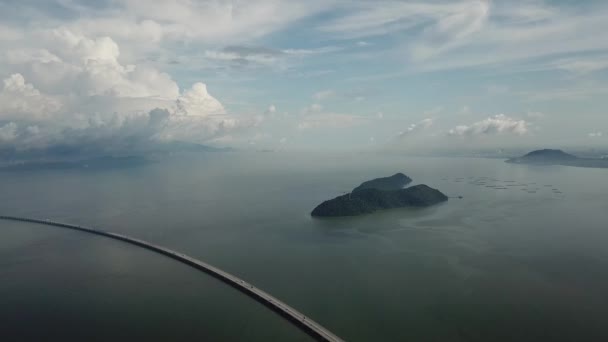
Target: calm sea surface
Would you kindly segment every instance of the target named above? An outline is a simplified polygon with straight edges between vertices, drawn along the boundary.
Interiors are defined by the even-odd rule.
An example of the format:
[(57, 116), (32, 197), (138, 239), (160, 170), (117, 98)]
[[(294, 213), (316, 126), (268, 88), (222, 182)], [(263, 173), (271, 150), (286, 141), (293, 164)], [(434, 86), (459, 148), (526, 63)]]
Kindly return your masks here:
[[(269, 153), (174, 154), (155, 163), (129, 169), (8, 172), (0, 172), (0, 214), (48, 218), (123, 233), (181, 251), (229, 271), (280, 298), (349, 341), (608, 341), (608, 170), (514, 165), (491, 159), (441, 158), (416, 158), (354, 154), (321, 155)], [(204, 274), (152, 252), (101, 237), (39, 225), (0, 221), (0, 340), (182, 340), (308, 341), (307, 337), (265, 307)], [(308, 216), (317, 203), (351, 190), (364, 180), (400, 172), (453, 196), (464, 196), (428, 209), (396, 209), (355, 218), (318, 220)]]

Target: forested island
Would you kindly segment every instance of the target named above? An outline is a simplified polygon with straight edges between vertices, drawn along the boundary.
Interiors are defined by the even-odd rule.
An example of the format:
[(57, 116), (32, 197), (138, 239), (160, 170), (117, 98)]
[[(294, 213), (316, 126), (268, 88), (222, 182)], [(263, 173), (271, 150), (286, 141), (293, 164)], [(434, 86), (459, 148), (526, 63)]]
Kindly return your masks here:
[(394, 175), (389, 177), (378, 178), (368, 181), (364, 182), (353, 190), (353, 192), (365, 189), (376, 189), (386, 191), (394, 190), (398, 190), (404, 188), (408, 184), (412, 182), (412, 179), (402, 173), (398, 173)]
[(378, 210), (385, 209), (407, 207), (425, 207), (440, 203), (448, 200), (448, 197), (438, 190), (422, 184), (403, 189), (403, 187), (413, 181), (402, 173), (398, 173), (390, 177), (380, 178), (365, 182), (358, 186), (350, 193), (325, 201), (319, 205), (312, 211), (311, 215), (318, 217), (327, 217), (352, 216), (370, 213)]

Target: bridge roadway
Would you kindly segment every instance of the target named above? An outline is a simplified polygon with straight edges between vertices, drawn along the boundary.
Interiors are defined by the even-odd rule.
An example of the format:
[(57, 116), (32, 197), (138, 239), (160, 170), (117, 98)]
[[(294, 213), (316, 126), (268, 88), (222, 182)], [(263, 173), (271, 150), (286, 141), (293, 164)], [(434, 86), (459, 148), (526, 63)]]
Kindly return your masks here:
[(173, 250), (138, 239), (124, 235), (82, 226), (57, 222), (49, 220), (43, 220), (30, 218), (0, 215), (0, 220), (9, 220), (34, 223), (71, 229), (99, 235), (118, 240), (134, 245), (162, 254), (210, 275), (240, 291), (264, 305), (285, 318), (310, 336), (319, 341), (328, 341), (333, 342), (342, 341), (341, 339), (317, 323), (290, 306), (251, 284), (231, 274), (209, 264)]

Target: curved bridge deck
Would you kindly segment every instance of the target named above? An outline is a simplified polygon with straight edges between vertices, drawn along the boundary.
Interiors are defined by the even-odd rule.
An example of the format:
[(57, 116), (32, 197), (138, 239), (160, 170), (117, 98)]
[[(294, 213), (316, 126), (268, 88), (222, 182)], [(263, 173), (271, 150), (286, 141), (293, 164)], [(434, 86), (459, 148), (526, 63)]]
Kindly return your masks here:
[(138, 239), (124, 235), (82, 226), (57, 222), (49, 220), (43, 220), (30, 218), (0, 215), (0, 220), (9, 220), (34, 223), (65, 228), (86, 232), (118, 240), (138, 246), (162, 254), (206, 273), (242, 292), (264, 305), (288, 320), (309, 335), (319, 341), (342, 341), (341, 339), (320, 325), (288, 305), (260, 289), (231, 274), (211, 265), (173, 250)]

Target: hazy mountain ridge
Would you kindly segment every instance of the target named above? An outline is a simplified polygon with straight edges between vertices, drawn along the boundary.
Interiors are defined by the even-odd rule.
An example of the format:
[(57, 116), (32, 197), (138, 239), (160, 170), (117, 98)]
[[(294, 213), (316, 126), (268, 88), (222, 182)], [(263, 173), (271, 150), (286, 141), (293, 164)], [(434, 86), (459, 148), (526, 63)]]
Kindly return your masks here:
[(540, 150), (537, 150), (530, 152), (523, 156), (506, 160), (507, 163), (537, 165), (557, 165), (592, 168), (608, 168), (608, 159), (604, 158), (581, 158), (557, 149), (544, 149)]
[(10, 149), (0, 149), (0, 170), (9, 171), (29, 171), (39, 169), (77, 169), (81, 168), (102, 169), (131, 167), (149, 163), (163, 155), (175, 153), (220, 153), (236, 151), (232, 148), (226, 147), (218, 147), (200, 144), (177, 141), (170, 141), (133, 149), (128, 154), (124, 151), (120, 153), (109, 151), (90, 150), (88, 146), (56, 146), (51, 148), (21, 151)]
[(76, 170), (80, 169), (97, 170), (122, 169), (136, 167), (146, 165), (153, 162), (152, 160), (139, 156), (122, 156), (118, 157), (108, 156), (103, 157), (70, 161), (37, 161), (19, 162), (13, 163), (0, 167), (0, 171), (4, 171), (8, 172), (15, 171), (27, 171), (50, 170)]

